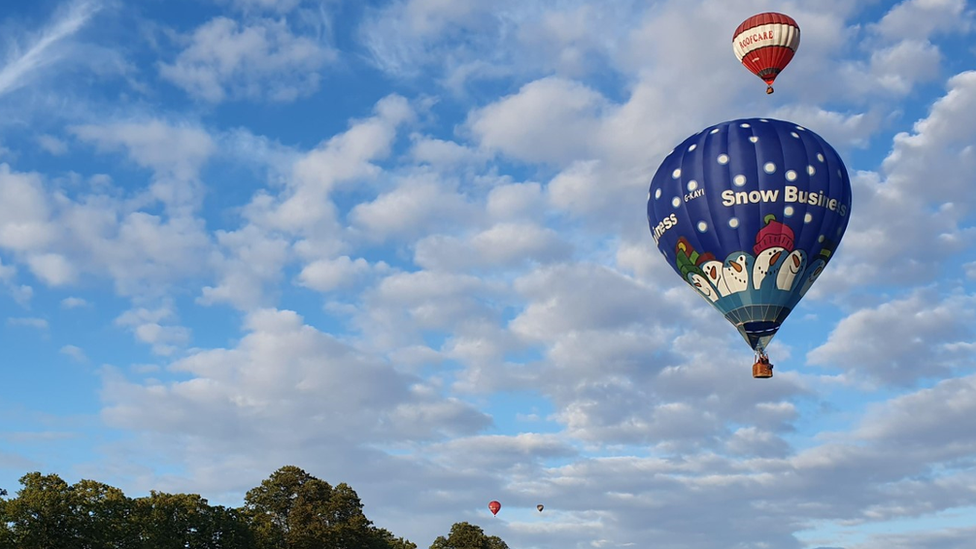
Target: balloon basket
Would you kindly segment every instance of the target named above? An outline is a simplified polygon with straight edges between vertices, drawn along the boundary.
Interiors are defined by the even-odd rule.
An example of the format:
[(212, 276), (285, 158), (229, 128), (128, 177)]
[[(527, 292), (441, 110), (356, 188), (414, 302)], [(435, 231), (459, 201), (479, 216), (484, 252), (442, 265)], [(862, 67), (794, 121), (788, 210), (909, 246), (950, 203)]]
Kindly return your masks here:
[(773, 365), (769, 362), (768, 357), (764, 355), (758, 356), (756, 361), (753, 365), (752, 373), (754, 378), (761, 379), (769, 378), (773, 377)]

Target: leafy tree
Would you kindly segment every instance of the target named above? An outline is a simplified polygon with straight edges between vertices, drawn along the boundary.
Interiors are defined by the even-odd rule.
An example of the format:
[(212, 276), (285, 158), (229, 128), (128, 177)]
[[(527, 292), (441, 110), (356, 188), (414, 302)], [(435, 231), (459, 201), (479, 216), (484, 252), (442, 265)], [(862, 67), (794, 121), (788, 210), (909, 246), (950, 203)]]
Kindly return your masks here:
[(385, 529), (379, 528), (374, 528), (373, 532), (375, 537), (374, 541), (374, 545), (381, 549), (417, 549), (417, 545), (401, 537), (395, 537), (392, 533)]
[(487, 536), (480, 527), (464, 522), (460, 522), (453, 525), (448, 537), (438, 536), (430, 547), (430, 549), (508, 549), (508, 545), (497, 536)]
[(132, 517), (133, 503), (121, 490), (92, 480), (82, 480), (70, 487), (72, 512), (76, 521), (79, 546), (85, 549), (137, 549), (140, 543), (138, 527)]
[[(11, 526), (10, 516), (8, 512), (8, 507), (9, 501), (5, 499), (0, 499), (0, 545), (0, 549), (15, 549), (16, 547), (14, 540), (14, 533)], [(0, 498), (2, 498), (8, 495), (6, 489), (0, 489)]]
[(78, 520), (72, 511), (72, 492), (70, 486), (56, 474), (42, 475), (37, 471), (21, 477), (20, 482), (23, 486), (16, 498), (4, 502), (5, 513), (5, 523), (9, 529), (8, 541), (17, 549), (80, 548)]
[(258, 549), (415, 549), (415, 545), (403, 539), (396, 539), (388, 532), (373, 527), (362, 511), (363, 506), (357, 494), (349, 485), (343, 483), (334, 487), (295, 466), (284, 466), (246, 494), (243, 512), (249, 519), (255, 533)]
[(239, 512), (219, 506), (213, 507), (208, 504), (207, 500), (196, 494), (169, 494), (153, 491), (150, 496), (135, 500), (135, 517), (143, 547), (157, 549), (248, 549), (254, 547), (253, 536)]
[(375, 528), (363, 512), (363, 505), (356, 492), (347, 484), (331, 485), (293, 466), (282, 468), (247, 494), (244, 507), (237, 509), (209, 505), (207, 500), (197, 494), (170, 494), (153, 491), (146, 497), (130, 499), (119, 489), (91, 480), (83, 480), (70, 486), (57, 475), (28, 474), (21, 478), (22, 489), (11, 500), (0, 490), (0, 549), (417, 549), (416, 545), (383, 529)]
[(243, 512), (249, 519), (256, 536), (257, 546), (262, 549), (301, 549), (314, 546), (313, 540), (323, 536), (326, 525), (322, 519), (327, 513), (325, 508), (332, 494), (331, 485), (310, 475), (300, 468), (286, 465), (275, 472), (259, 486), (247, 492)]
[(211, 507), (210, 514), (212, 529), (206, 547), (213, 549), (252, 549), (256, 548), (254, 536), (244, 515), (237, 509), (228, 508), (221, 506)]

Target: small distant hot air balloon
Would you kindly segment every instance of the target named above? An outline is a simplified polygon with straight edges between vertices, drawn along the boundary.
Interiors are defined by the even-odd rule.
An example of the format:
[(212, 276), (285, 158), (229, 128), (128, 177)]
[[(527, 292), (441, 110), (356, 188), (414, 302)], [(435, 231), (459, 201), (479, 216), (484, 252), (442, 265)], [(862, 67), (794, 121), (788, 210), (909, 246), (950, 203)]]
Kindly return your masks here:
[(491, 501), (488, 505), (489, 510), (491, 511), (493, 515), (497, 515), (497, 514), (501, 508), (501, 506), (500, 502), (496, 501)]
[(541, 513), (544, 509), (544, 505), (540, 504), (538, 505), (537, 506), (537, 510)]
[(798, 47), (800, 39), (800, 30), (795, 20), (787, 15), (774, 12), (765, 12), (750, 17), (741, 23), (733, 34), (732, 44), (735, 55), (744, 66), (767, 83), (767, 94), (773, 93), (772, 85), (777, 76), (791, 61)]

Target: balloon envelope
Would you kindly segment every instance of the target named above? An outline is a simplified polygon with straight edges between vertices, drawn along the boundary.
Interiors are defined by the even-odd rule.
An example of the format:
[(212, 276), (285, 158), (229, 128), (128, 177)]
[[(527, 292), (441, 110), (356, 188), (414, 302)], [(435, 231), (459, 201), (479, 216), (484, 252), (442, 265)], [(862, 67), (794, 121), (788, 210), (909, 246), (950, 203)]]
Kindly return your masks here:
[(501, 507), (501, 504), (497, 501), (491, 501), (488, 505), (489, 510), (491, 511), (493, 515), (497, 515)]
[(800, 30), (795, 20), (787, 15), (774, 12), (766, 12), (749, 17), (739, 25), (733, 34), (732, 44), (735, 55), (745, 67), (765, 81), (769, 87), (768, 92), (772, 91), (772, 85), (777, 76), (791, 61), (799, 45)]
[(837, 152), (817, 134), (794, 123), (772, 119), (741, 119), (714, 125), (686, 139), (666, 157), (652, 179), (647, 204), (648, 223), (656, 245), (678, 275), (723, 314), (753, 349), (762, 353), (783, 322), (832, 257), (848, 225), (851, 206), (851, 187), (846, 167)]

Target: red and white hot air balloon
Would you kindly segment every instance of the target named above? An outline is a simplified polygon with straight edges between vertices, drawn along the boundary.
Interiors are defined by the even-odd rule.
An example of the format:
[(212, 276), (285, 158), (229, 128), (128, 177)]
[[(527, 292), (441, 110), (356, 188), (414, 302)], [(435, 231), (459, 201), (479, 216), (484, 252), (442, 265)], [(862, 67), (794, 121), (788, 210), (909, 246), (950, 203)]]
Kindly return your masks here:
[(772, 85), (777, 76), (791, 61), (799, 45), (800, 37), (800, 30), (795, 20), (788, 15), (774, 12), (765, 12), (750, 17), (741, 23), (733, 34), (733, 49), (740, 62), (748, 69), (767, 83), (767, 94), (773, 93)]
[(489, 502), (488, 507), (489, 509), (493, 515), (497, 515), (497, 514), (501, 508), (501, 506), (500, 502), (496, 501), (492, 500), (494, 501)]

